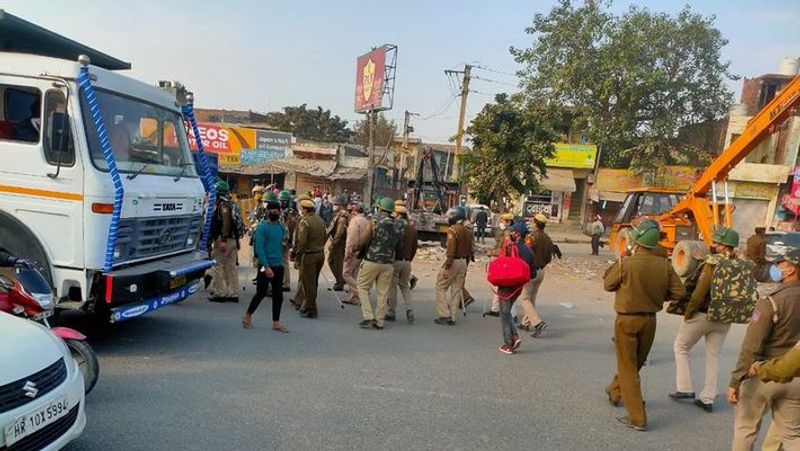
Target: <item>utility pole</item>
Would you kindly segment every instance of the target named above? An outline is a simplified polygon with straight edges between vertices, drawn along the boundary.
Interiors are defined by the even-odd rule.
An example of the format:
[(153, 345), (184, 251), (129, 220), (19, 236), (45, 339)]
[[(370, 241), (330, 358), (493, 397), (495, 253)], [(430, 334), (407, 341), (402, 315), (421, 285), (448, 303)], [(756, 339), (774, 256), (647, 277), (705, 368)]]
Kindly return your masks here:
[[(449, 75), (452, 74), (462, 74), (463, 76), (460, 95), (461, 99), (456, 138), (455, 156), (453, 166), (457, 165), (457, 160), (460, 155), (462, 146), (465, 117), (466, 113), (467, 99), (469, 91), (469, 85), (471, 78), (471, 72), (472, 66), (466, 63), (463, 71), (458, 71), (446, 70), (445, 73)], [(451, 168), (450, 165), (450, 155), (448, 154), (445, 170), (445, 177), (449, 176)], [(459, 191), (462, 192), (464, 187), (460, 187)]]
[(407, 162), (408, 154), (408, 141), (410, 133), (413, 133), (414, 129), (410, 124), (411, 116), (418, 115), (418, 113), (410, 112), (407, 109), (404, 114), (403, 137), (400, 170), (398, 178), (402, 178), (405, 174)]
[(375, 147), (374, 143), (375, 139), (375, 126), (374, 122), (378, 112), (374, 110), (367, 111), (368, 131), (368, 156), (367, 183), (364, 192), (364, 203), (366, 208), (371, 208), (374, 184), (374, 163)]

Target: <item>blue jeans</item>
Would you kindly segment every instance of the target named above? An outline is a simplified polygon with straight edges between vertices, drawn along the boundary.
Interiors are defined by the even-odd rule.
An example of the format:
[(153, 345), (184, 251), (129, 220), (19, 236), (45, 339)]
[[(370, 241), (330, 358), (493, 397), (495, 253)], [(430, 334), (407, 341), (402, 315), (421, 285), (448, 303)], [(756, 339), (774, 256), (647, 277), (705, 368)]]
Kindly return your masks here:
[[(509, 345), (513, 344), (513, 338), (518, 332), (511, 313), (513, 305), (519, 296), (520, 290), (512, 288), (505, 288), (501, 287), (497, 289), (500, 296), (500, 319), (502, 328), (504, 343)], [(510, 299), (505, 300), (510, 294), (516, 292)]]

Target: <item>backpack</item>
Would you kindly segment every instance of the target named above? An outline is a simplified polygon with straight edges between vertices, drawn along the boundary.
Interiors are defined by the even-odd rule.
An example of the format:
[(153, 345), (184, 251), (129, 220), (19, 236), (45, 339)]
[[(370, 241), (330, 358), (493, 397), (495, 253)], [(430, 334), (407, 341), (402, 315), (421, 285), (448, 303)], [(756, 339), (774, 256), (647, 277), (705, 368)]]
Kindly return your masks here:
[(754, 263), (740, 256), (729, 258), (718, 255), (708, 256), (707, 263), (715, 265), (711, 283), (711, 299), (708, 310), (708, 319), (712, 321), (726, 323), (745, 324), (749, 322), (758, 299), (757, 282), (753, 274)]
[(499, 256), (493, 260), (489, 262), (487, 269), (487, 280), (491, 285), (506, 288), (511, 288), (520, 287), (531, 281), (531, 274), (529, 265), (519, 256), (519, 251), (515, 243), (505, 247)]

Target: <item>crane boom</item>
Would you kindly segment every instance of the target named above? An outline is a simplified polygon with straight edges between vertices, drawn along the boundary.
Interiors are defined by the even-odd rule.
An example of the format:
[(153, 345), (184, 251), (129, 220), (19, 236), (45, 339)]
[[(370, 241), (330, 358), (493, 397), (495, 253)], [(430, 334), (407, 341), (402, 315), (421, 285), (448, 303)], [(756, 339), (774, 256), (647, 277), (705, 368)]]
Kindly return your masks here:
[(685, 198), (675, 206), (673, 210), (664, 216), (672, 216), (691, 211), (696, 207), (695, 200), (699, 197), (705, 198), (713, 182), (723, 181), (734, 167), (739, 163), (767, 136), (775, 131), (791, 114), (793, 110), (800, 102), (800, 76), (796, 76), (763, 108), (750, 120), (742, 134), (729, 145), (708, 167), (692, 187)]

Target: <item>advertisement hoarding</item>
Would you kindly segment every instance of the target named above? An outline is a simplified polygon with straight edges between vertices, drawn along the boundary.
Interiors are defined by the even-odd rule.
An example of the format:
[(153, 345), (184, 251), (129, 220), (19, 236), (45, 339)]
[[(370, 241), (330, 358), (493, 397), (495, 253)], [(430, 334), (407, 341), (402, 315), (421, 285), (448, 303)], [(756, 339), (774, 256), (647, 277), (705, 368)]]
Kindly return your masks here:
[[(285, 158), (291, 145), (292, 137), (291, 133), (266, 130), (260, 130), (238, 127), (222, 126), (217, 124), (201, 123), (198, 127), (206, 152), (219, 155), (219, 166), (251, 165), (264, 164), (270, 161)], [(190, 134), (190, 144), (193, 151), (197, 150), (194, 136)]]
[(555, 155), (551, 158), (546, 160), (546, 165), (550, 167), (557, 167), (581, 169), (594, 169), (597, 152), (597, 146), (593, 145), (577, 144), (555, 143)]
[(362, 56), (357, 59), (356, 76), (355, 103), (355, 112), (361, 113), (382, 108), (386, 67), (386, 55), (387, 51), (385, 47), (380, 47)]

